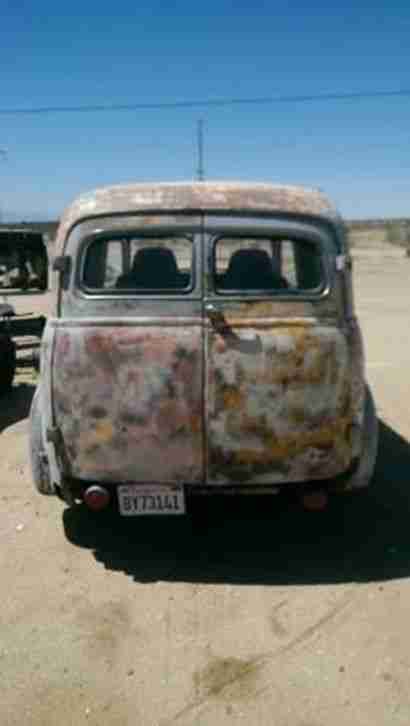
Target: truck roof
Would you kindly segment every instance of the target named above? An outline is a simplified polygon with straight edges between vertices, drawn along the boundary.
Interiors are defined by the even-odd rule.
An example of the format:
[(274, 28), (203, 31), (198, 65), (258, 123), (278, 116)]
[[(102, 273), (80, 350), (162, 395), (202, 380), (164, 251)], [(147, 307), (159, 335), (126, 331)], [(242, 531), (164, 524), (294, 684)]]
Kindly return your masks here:
[(139, 183), (111, 186), (98, 188), (77, 198), (66, 210), (62, 216), (57, 235), (57, 247), (63, 244), (69, 230), (79, 220), (108, 215), (138, 212), (146, 212), (152, 214), (156, 212), (195, 212), (249, 214), (285, 213), (321, 217), (334, 223), (341, 219), (338, 212), (327, 196), (318, 189), (301, 186), (276, 185), (268, 183), (234, 182), (217, 182)]

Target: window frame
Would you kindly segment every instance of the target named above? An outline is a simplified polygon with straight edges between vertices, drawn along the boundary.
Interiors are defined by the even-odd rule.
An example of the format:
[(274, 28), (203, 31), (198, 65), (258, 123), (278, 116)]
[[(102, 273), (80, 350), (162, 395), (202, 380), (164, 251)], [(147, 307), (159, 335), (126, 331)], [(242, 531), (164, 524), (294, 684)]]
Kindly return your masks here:
[[(155, 231), (125, 230), (102, 230), (86, 235), (82, 240), (80, 244), (76, 274), (76, 288), (86, 297), (107, 299), (112, 298), (139, 298), (143, 299), (152, 298), (164, 299), (169, 297), (173, 299), (178, 298), (184, 298), (191, 295), (196, 288), (197, 282), (196, 270), (197, 266), (195, 237), (197, 232), (182, 231), (182, 235), (178, 230), (162, 230)], [(184, 288), (152, 288), (143, 290), (130, 288), (91, 288), (84, 283), (84, 271), (88, 251), (91, 245), (99, 241), (111, 241), (120, 242), (124, 251), (124, 242), (130, 244), (132, 239), (144, 239), (185, 239), (190, 243), (192, 252), (191, 261), (190, 285)]]
[[(329, 294), (330, 288), (330, 276), (327, 250), (320, 235), (315, 239), (301, 233), (297, 233), (293, 230), (280, 230), (274, 231), (266, 229), (258, 231), (252, 230), (242, 231), (230, 229), (225, 231), (220, 231), (210, 238), (210, 253), (208, 257), (208, 263), (211, 267), (209, 276), (211, 283), (208, 287), (208, 292), (221, 298), (236, 298), (241, 297), (270, 300), (277, 299), (318, 300)], [(260, 239), (271, 243), (276, 241), (305, 243), (315, 246), (319, 251), (319, 258), (321, 270), (322, 284), (317, 288), (306, 290), (298, 290), (294, 288), (285, 288), (269, 291), (262, 288), (245, 290), (239, 289), (222, 290), (216, 286), (216, 248), (221, 239), (250, 239), (255, 240)]]

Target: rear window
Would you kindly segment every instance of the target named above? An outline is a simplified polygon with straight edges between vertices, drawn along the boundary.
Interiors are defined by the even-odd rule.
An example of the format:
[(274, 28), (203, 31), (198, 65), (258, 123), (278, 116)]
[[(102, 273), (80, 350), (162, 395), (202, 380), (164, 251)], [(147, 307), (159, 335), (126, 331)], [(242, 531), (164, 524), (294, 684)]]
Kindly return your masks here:
[(88, 291), (123, 292), (138, 294), (152, 293), (157, 294), (165, 294), (187, 292), (192, 289), (193, 247), (192, 239), (185, 237), (164, 236), (154, 237), (115, 236), (94, 239), (86, 246), (82, 268), (82, 284)]
[(214, 277), (215, 289), (219, 292), (243, 292), (268, 294), (273, 293), (318, 293), (323, 290), (325, 281), (321, 248), (319, 244), (310, 240), (249, 237), (221, 237), (216, 242), (214, 250)]

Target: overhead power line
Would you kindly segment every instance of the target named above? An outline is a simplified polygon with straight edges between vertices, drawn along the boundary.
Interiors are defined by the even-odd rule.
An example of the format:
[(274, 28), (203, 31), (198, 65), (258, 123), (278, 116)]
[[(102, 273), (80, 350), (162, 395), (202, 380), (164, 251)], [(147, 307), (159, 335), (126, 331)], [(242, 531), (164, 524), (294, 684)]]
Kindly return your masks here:
[(128, 103), (124, 104), (115, 103), (109, 104), (93, 104), (66, 106), (37, 106), (22, 108), (0, 108), (0, 115), (36, 115), (60, 113), (93, 113), (116, 112), (127, 112), (141, 110), (176, 109), (186, 109), (202, 107), (224, 107), (244, 105), (259, 105), (326, 102), (350, 100), (368, 100), (373, 99), (410, 97), (410, 88), (393, 91), (385, 90), (301, 95), (237, 98), (225, 98), (184, 101)]

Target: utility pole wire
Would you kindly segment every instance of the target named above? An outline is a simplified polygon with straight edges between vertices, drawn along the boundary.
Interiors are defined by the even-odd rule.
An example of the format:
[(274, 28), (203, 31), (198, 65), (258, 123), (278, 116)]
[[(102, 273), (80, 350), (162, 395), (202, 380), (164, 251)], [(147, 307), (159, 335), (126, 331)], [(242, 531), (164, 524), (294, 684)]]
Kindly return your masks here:
[(50, 106), (19, 108), (0, 108), (0, 115), (39, 115), (63, 113), (86, 113), (127, 112), (139, 110), (177, 109), (186, 109), (202, 107), (211, 107), (218, 108), (243, 105), (264, 105), (344, 101), (355, 101), (388, 98), (399, 98), (410, 97), (410, 88), (392, 91), (384, 90), (303, 95), (236, 98), (226, 98), (183, 101), (112, 104), (65, 106)]

